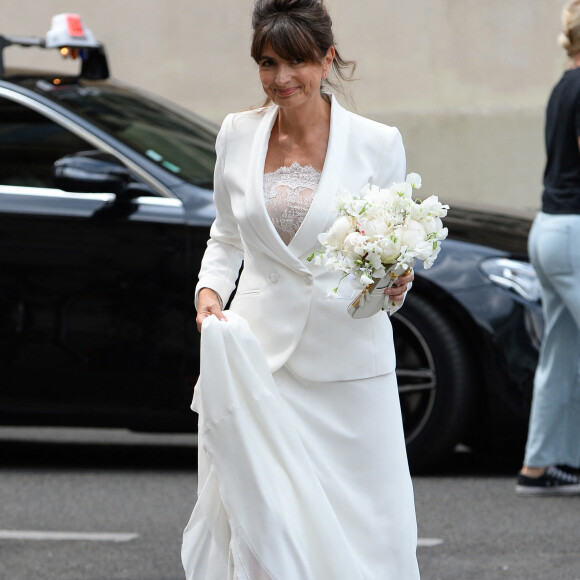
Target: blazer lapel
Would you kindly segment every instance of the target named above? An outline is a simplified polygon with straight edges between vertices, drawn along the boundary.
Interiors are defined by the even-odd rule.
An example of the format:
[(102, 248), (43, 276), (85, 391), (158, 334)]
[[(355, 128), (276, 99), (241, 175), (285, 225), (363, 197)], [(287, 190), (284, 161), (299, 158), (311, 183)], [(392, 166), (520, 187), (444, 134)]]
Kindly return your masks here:
[(264, 251), (272, 257), (291, 266), (306, 270), (306, 266), (293, 254), (279, 236), (267, 212), (265, 203), (263, 186), (264, 180), (264, 170), (270, 135), (278, 112), (278, 106), (271, 106), (266, 110), (253, 138), (249, 160), (245, 198), (246, 202), (246, 217), (249, 225), (257, 235), (264, 247)]
[(311, 206), (300, 228), (288, 246), (280, 238), (266, 210), (263, 188), (264, 169), (270, 135), (278, 110), (277, 106), (270, 107), (265, 113), (255, 133), (251, 148), (246, 189), (246, 215), (248, 223), (266, 247), (265, 251), (275, 258), (303, 271), (307, 266), (300, 257), (319, 247), (318, 235), (327, 230), (336, 217), (332, 211), (340, 186), (342, 173), (344, 169), (349, 131), (349, 116), (332, 94), (330, 130), (327, 152), (319, 184)]
[(327, 152), (319, 184), (310, 208), (301, 226), (287, 248), (298, 257), (317, 249), (319, 245), (318, 235), (327, 230), (336, 217), (333, 212), (336, 196), (340, 188), (341, 178), (345, 165), (345, 160), (349, 131), (349, 116), (332, 94), (330, 130)]

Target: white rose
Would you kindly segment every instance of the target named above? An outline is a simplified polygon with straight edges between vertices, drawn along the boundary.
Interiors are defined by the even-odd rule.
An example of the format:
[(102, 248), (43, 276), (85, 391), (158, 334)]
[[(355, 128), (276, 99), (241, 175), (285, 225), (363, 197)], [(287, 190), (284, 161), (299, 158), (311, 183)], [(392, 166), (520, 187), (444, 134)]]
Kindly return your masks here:
[(341, 248), (347, 235), (353, 231), (355, 227), (354, 219), (347, 216), (340, 216), (333, 224), (326, 234), (321, 234), (319, 237), (319, 241), (323, 244), (335, 248)]
[(378, 241), (378, 244), (380, 248), (380, 255), (382, 263), (387, 264), (395, 262), (400, 253), (401, 245), (400, 238), (393, 234), (392, 236), (384, 238)]
[(386, 224), (383, 218), (377, 217), (378, 218), (367, 220), (362, 220), (359, 226), (359, 230), (371, 239), (379, 237), (383, 237), (388, 235), (390, 229), (387, 223)]
[(404, 231), (403, 230), (401, 245), (406, 246), (410, 249), (414, 249), (420, 244), (426, 240), (426, 233), (424, 228), (421, 223), (414, 220), (409, 220)]
[(358, 232), (353, 232), (348, 234), (344, 240), (343, 247), (345, 252), (361, 256), (367, 251), (365, 246), (367, 241), (368, 241), (368, 237), (363, 235)]

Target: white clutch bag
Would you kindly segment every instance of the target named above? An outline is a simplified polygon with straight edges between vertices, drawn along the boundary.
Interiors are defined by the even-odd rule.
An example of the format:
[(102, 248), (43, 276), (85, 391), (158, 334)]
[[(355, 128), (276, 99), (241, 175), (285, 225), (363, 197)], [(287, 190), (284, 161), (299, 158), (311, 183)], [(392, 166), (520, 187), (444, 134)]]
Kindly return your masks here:
[(396, 279), (401, 273), (395, 273), (397, 263), (388, 269), (386, 275), (380, 279), (376, 279), (374, 283), (366, 287), (348, 306), (347, 311), (350, 316), (355, 319), (366, 318), (372, 316), (384, 308), (385, 302), (389, 297), (384, 294), (384, 290), (392, 286)]

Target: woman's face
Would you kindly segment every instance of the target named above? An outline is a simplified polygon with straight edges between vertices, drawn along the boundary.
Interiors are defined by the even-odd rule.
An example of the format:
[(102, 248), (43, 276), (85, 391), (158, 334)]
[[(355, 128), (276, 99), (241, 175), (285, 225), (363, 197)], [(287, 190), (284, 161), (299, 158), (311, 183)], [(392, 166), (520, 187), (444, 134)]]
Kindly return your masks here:
[(258, 62), (260, 78), (264, 91), (273, 102), (281, 107), (294, 107), (302, 105), (314, 98), (319, 98), (320, 92), (321, 80), (328, 75), (334, 56), (334, 47), (330, 47), (321, 63), (308, 62), (300, 60), (288, 61), (282, 58), (272, 49), (271, 44), (267, 43)]

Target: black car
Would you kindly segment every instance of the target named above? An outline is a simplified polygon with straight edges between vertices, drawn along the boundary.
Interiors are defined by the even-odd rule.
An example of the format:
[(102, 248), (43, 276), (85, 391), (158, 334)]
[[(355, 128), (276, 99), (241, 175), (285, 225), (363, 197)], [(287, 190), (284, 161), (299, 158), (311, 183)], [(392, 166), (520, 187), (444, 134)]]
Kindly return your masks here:
[[(82, 71), (77, 75), (5, 69), (0, 57), (0, 424), (120, 427), (152, 431), (194, 431), (197, 423), (189, 407), (198, 370), (199, 337), (195, 325), (193, 294), (198, 270), (215, 213), (212, 197), (215, 125), (171, 103), (108, 78), (108, 66), (102, 44), (77, 38), (70, 46), (52, 41), (53, 48), (78, 56)], [(450, 234), (433, 269), (416, 271), (416, 281), (403, 309), (393, 317), (401, 403), (411, 465), (415, 470), (432, 466), (459, 443), (488, 448), (521, 447), (525, 437), (531, 388), (542, 331), (542, 323), (537, 281), (526, 257), (526, 240), (530, 219), (453, 206), (446, 221)], [(50, 47), (46, 39), (0, 36), (0, 50), (14, 46)]]

